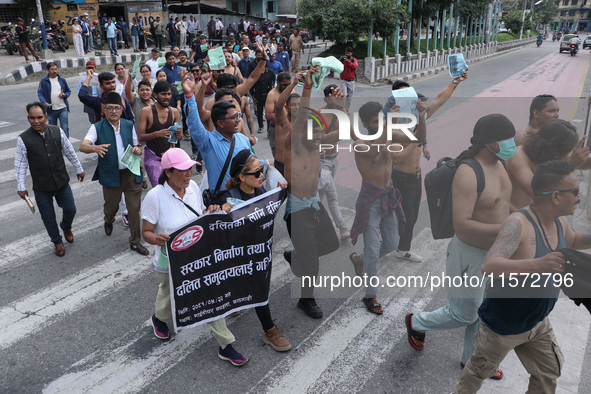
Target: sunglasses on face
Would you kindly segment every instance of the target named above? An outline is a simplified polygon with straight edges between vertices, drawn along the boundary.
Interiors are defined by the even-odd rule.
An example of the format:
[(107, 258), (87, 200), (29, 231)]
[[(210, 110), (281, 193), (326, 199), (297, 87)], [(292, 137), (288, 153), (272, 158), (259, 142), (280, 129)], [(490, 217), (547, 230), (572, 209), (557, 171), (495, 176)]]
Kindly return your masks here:
[(577, 197), (579, 194), (580, 190), (580, 186), (575, 187), (577, 188), (561, 190), (556, 190), (544, 192), (541, 193), (541, 195), (545, 195), (554, 193), (555, 192), (572, 192), (575, 197)]
[(244, 173), (244, 175), (252, 175), (256, 178), (259, 178), (263, 172), (263, 168), (261, 167), (258, 168), (258, 169), (253, 172), (248, 173)]

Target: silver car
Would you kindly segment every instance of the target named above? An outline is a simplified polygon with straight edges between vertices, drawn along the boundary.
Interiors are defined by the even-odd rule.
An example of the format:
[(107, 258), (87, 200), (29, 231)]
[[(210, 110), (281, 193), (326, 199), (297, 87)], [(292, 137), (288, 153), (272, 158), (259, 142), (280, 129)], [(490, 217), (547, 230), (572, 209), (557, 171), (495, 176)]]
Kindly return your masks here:
[(572, 34), (565, 34), (562, 38), (560, 42), (559, 53), (561, 53), (563, 51), (570, 51), (570, 40), (575, 37), (578, 37), (578, 35)]

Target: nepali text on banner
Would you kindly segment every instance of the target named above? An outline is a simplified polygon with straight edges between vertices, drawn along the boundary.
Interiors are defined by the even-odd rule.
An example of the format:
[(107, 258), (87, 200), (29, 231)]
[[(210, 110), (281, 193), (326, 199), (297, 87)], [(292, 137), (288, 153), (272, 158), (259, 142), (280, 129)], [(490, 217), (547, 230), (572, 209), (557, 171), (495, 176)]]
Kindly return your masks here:
[(272, 250), (274, 220), (285, 194), (279, 187), (273, 190), (238, 205), (229, 214), (221, 213), (205, 215), (173, 232), (167, 245), (169, 261), (171, 300), (175, 329), (195, 326), (222, 318), (235, 311), (268, 304), (268, 297), (271, 274)]

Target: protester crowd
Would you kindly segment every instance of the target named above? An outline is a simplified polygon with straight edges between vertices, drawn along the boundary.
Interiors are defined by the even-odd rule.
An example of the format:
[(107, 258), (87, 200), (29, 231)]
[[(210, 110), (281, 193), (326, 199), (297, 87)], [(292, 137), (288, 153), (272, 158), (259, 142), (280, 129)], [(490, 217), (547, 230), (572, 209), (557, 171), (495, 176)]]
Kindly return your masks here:
[[(184, 17), (177, 22), (183, 39), (161, 58), (160, 48), (152, 48), (152, 58), (134, 72), (117, 63), (113, 71), (96, 74), (96, 63), (87, 61), (85, 79), (78, 84), (78, 95), (90, 124), (79, 151), (99, 157), (94, 177), (103, 187), (105, 235), (112, 236), (118, 210), (130, 230), (129, 249), (148, 257), (149, 251), (140, 240), (156, 246), (153, 263), (160, 282), (151, 322), (155, 336), (163, 340), (170, 338), (169, 324), (172, 320), (168, 260), (164, 247), (171, 231), (205, 214), (232, 210), (231, 201), (252, 199), (267, 192), (262, 185), (265, 169), (253, 151), (257, 141), (250, 112), (250, 100), (256, 110), (259, 134), (266, 124), (273, 156), (272, 169), (282, 175), (276, 186), (287, 189), (284, 217), (294, 248), (283, 252), (295, 276), (319, 276), (319, 258), (338, 250), (340, 241), (350, 237), (354, 245), (362, 234), (363, 249), (349, 256), (356, 276), (377, 276), (380, 258), (392, 252), (396, 257), (419, 263), (423, 259), (412, 250), (413, 227), (417, 221), (422, 193), (421, 157), (429, 160), (427, 120), (442, 107), (460, 85), (468, 81), (468, 73), (452, 80), (433, 101), (419, 94), (416, 105), (417, 125), (408, 132), (380, 133), (385, 117), (402, 109), (395, 103), (366, 102), (359, 110), (359, 117), (368, 134), (381, 135), (368, 150), (355, 150), (355, 163), (362, 179), (353, 226), (349, 228), (341, 216), (334, 178), (338, 171), (338, 150), (319, 151), (320, 144), (336, 144), (339, 140), (339, 118), (333, 114), (325, 114), (325, 123), (313, 123), (312, 138), (307, 137), (307, 116), (314, 75), (321, 71), (315, 66), (300, 72), (297, 55), (303, 50), (297, 29), (284, 33), (271, 27), (258, 31), (246, 18), (224, 44), (226, 66), (222, 69), (210, 69), (208, 36), (200, 35), (193, 44), (189, 24)], [(455, 232), (448, 246), (446, 268), (448, 276), (493, 274), (495, 282), (502, 275), (564, 272), (567, 264), (561, 248), (586, 249), (591, 246), (590, 235), (574, 232), (565, 216), (572, 215), (581, 195), (574, 169), (590, 169), (589, 150), (570, 123), (559, 119), (558, 100), (553, 96), (541, 95), (532, 99), (528, 124), (518, 130), (503, 114), (488, 114), (477, 121), (466, 150), (456, 160), (456, 175), (450, 180), (454, 206), (447, 219)], [(555, 287), (545, 289), (534, 298), (506, 299), (512, 294), (482, 286), (476, 290), (462, 287), (450, 295), (449, 304), (437, 310), (412, 313), (405, 317), (409, 344), (418, 351), (426, 348), (426, 332), (465, 327), (464, 346), (460, 360), (464, 370), (455, 393), (476, 393), (485, 378), (502, 379), (503, 373), (497, 366), (513, 348), (530, 374), (530, 392), (554, 392), (563, 361), (548, 319), (558, 295)], [(86, 176), (69, 140), (68, 101), (71, 91), (54, 63), (47, 64), (48, 75), (39, 82), (38, 101), (26, 106), (30, 128), (18, 137), (15, 161), (19, 197), (29, 198), (25, 183), (26, 169), (30, 168), (36, 202), (58, 257), (66, 254), (52, 203), (54, 197), (64, 213), (60, 225), (67, 243), (73, 243), (76, 210), (63, 155), (72, 163), (81, 182)], [(346, 66), (342, 89), (331, 83), (323, 89), (325, 108), (347, 112), (354, 89), (356, 62), (349, 47), (342, 59)], [(218, 341), (218, 357), (240, 367), (249, 360), (231, 346), (235, 339), (222, 318), (207, 323)], [(280, 352), (292, 348), (272, 318), (269, 304), (255, 308), (264, 332), (263, 342)], [(297, 306), (314, 319), (324, 315), (314, 296), (314, 284), (303, 282)], [(367, 284), (362, 302), (368, 312), (379, 315), (385, 311), (377, 299), (378, 286)], [(206, 170), (211, 200), (204, 201), (200, 187), (191, 179), (194, 167), (199, 172), (203, 166)], [(143, 157), (141, 174), (134, 173), (123, 163), (125, 153)], [(209, 38), (219, 37), (218, 21), (212, 19)], [(399, 80), (392, 83), (392, 91), (411, 88), (409, 84)], [(179, 148), (183, 140), (191, 142), (192, 157)], [(402, 146), (396, 155), (378, 147)], [(352, 131), (351, 137), (356, 145), (364, 142)], [(142, 203), (142, 190), (152, 186)], [(192, 44), (191, 58), (183, 48)], [(329, 210), (325, 209), (321, 197), (326, 197)]]

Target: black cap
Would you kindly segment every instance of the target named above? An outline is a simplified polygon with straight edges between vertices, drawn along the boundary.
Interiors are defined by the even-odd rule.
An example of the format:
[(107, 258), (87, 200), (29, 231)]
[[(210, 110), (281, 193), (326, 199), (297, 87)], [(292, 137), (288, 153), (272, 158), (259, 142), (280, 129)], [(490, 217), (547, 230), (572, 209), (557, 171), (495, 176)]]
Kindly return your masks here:
[(23, 19), (19, 17), (18, 16), (17, 21), (24, 22), (24, 19)]
[(160, 52), (160, 50), (158, 48), (154, 48), (150, 51), (155, 52), (161, 53)]
[(122, 106), (122, 100), (121, 95), (115, 92), (109, 92), (106, 97), (105, 105), (109, 104), (113, 104), (117, 105)]
[(250, 159), (253, 155), (250, 149), (243, 149), (233, 158), (231, 163), (230, 170), (230, 176), (233, 178), (237, 176), (243, 169), (247, 164)]

